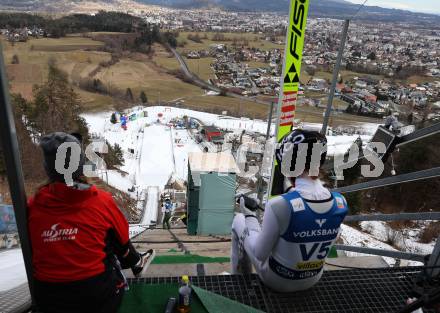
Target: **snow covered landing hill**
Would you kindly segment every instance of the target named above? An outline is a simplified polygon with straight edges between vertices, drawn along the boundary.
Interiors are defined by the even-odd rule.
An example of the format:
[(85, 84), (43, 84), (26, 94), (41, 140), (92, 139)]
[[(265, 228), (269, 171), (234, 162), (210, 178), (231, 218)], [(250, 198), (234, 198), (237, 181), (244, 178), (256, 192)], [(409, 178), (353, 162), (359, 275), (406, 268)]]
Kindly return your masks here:
[[(217, 127), (239, 135), (244, 129), (247, 133), (265, 135), (267, 128), (267, 122), (260, 120), (253, 120), (246, 118), (238, 118), (178, 108), (155, 106), (157, 107), (135, 107), (127, 111), (128, 120), (126, 131), (121, 126), (121, 122), (113, 124), (110, 122), (112, 111), (83, 115), (88, 124), (90, 133), (97, 137), (104, 139), (113, 145), (117, 143), (121, 148), (124, 154), (125, 164), (117, 170), (109, 170), (101, 174), (101, 178), (113, 187), (128, 193), (135, 199), (148, 199), (152, 188), (162, 191), (170, 178), (186, 181), (187, 177), (187, 162), (189, 153), (201, 151), (202, 147), (194, 141), (187, 130), (172, 127), (171, 120), (180, 119), (186, 116), (195, 119), (203, 124)], [(339, 135), (337, 136), (328, 136), (329, 155), (336, 153), (344, 153), (358, 136), (354, 135)], [(378, 125), (371, 124), (357, 124), (350, 127), (357, 128), (364, 134), (361, 138), (365, 141), (370, 139)], [(321, 125), (304, 123), (303, 128), (320, 129)], [(146, 218), (142, 222), (146, 227), (151, 221)], [(152, 217), (158, 212), (147, 212), (148, 216)], [(272, 125), (272, 134), (274, 131), (274, 125)], [(150, 207), (155, 206), (149, 203)]]
[[(83, 115), (87, 122), (91, 133), (96, 134), (113, 144), (118, 143), (124, 152), (126, 163), (120, 170), (129, 174), (124, 176), (113, 171), (109, 171), (108, 183), (112, 186), (127, 191), (132, 185), (164, 187), (171, 175), (175, 175), (179, 178), (186, 179), (186, 166), (187, 156), (189, 152), (201, 151), (199, 145), (190, 138), (186, 130), (180, 130), (170, 127), (169, 121), (186, 116), (197, 119), (207, 125), (211, 125), (233, 132), (240, 133), (244, 130), (250, 133), (258, 133), (264, 135), (267, 129), (267, 122), (259, 120), (251, 120), (247, 118), (237, 118), (184, 109), (168, 107), (136, 107), (129, 111), (128, 115), (134, 114), (138, 116), (136, 120), (128, 122), (126, 132), (122, 129), (120, 123), (114, 124), (110, 123), (111, 112)], [(340, 135), (336, 136), (328, 136), (328, 154), (344, 153), (358, 137), (357, 135)], [(364, 142), (369, 140), (378, 126), (371, 124), (359, 124), (355, 126), (369, 134), (361, 136)], [(304, 128), (318, 129), (322, 125), (303, 123)], [(274, 125), (272, 125), (272, 134), (274, 131)], [(130, 148), (134, 153), (129, 153)]]

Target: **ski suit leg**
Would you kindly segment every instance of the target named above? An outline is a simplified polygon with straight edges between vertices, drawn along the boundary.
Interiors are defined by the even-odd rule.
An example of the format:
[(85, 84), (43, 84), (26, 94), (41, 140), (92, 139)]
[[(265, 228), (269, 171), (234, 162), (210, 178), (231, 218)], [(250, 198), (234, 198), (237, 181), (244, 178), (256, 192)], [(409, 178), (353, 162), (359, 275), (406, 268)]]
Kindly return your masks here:
[(163, 221), (163, 229), (169, 229), (171, 228), (170, 225), (171, 214), (169, 213), (165, 213)]
[(253, 252), (256, 244), (258, 236), (261, 230), (261, 227), (257, 219), (251, 217), (245, 218), (244, 214), (238, 213), (233, 220), (232, 231), (231, 262), (231, 270), (232, 274), (244, 274), (251, 273), (253, 265), (258, 273), (261, 267), (261, 263), (255, 256)]
[(242, 267), (250, 267), (249, 260), (245, 257), (244, 248), (243, 242), (244, 242), (243, 238), (245, 235), (245, 218), (243, 214), (237, 214), (233, 220), (232, 229), (231, 240), (232, 238), (231, 247), (231, 274), (239, 274), (243, 272)]

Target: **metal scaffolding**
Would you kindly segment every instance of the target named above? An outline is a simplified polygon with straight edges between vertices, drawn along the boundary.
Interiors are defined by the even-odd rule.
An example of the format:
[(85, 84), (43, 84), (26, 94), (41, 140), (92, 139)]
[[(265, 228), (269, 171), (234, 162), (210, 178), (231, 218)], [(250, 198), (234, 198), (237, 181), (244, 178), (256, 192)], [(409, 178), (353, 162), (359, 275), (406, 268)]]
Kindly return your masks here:
[(33, 285), (32, 254), (27, 224), (28, 217), (27, 206), (27, 201), (20, 153), (13, 113), (11, 105), (2, 49), (0, 44), (0, 136), (0, 142), (6, 165), (6, 169), (11, 196), (13, 202), (19, 236), (21, 244), (22, 250), (31, 297), (33, 298)]

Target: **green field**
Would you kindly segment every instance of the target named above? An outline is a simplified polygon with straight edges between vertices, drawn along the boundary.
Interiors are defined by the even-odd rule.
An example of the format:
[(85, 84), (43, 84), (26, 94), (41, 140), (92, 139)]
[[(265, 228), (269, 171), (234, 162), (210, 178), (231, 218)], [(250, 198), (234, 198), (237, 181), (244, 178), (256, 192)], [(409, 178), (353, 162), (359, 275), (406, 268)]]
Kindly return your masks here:
[(85, 91), (78, 88), (75, 88), (75, 90), (78, 94), (84, 105), (84, 108), (88, 111), (94, 111), (98, 112), (99, 111), (111, 109), (116, 103), (115, 99), (109, 96), (99, 94)]
[(164, 69), (156, 65), (161, 62), (154, 56), (152, 60), (138, 60), (125, 58), (116, 64), (99, 72), (95, 77), (100, 79), (105, 85), (111, 88), (117, 88), (124, 91), (128, 88), (132, 90), (134, 97), (137, 98), (141, 91), (145, 91), (147, 95), (149, 102), (155, 104), (159, 103), (164, 104), (179, 100), (187, 107), (209, 112), (216, 112), (227, 111), (232, 114), (236, 114), (241, 111), (245, 115), (256, 117), (262, 117), (266, 116), (267, 110), (267, 106), (247, 101), (239, 101), (232, 98), (216, 96), (206, 96), (204, 91), (198, 87), (189, 83), (184, 82), (170, 74)]
[[(155, 47), (156, 55), (151, 62), (147, 58), (139, 60), (126, 57), (116, 64), (108, 68), (103, 69), (92, 78), (99, 78), (108, 88), (117, 88), (124, 91), (128, 88), (132, 89), (134, 97), (137, 99), (141, 91), (145, 91), (150, 103), (164, 103), (178, 99), (183, 99), (184, 105), (192, 108), (206, 111), (219, 112), (226, 110), (234, 114), (241, 111), (245, 115), (260, 117), (264, 116), (267, 110), (264, 105), (256, 105), (251, 102), (243, 101), (239, 102), (233, 98), (206, 96), (204, 91), (196, 86), (186, 83), (167, 73), (160, 65), (167, 69), (180, 69), (179, 64), (174, 58), (170, 58), (168, 53), (159, 46)], [(61, 69), (67, 73), (70, 81), (75, 82), (81, 78), (87, 77), (103, 61), (108, 61), (112, 56), (108, 53), (88, 50), (93, 46), (98, 49), (102, 43), (86, 38), (71, 36), (66, 38), (56, 39), (32, 39), (24, 43), (16, 43), (12, 45), (8, 42), (1, 40), (4, 51), (5, 59), (12, 92), (20, 93), (28, 99), (32, 99), (32, 89), (35, 84), (42, 84), (47, 77), (48, 65), (49, 61), (55, 62)], [(76, 88), (87, 110), (105, 110), (113, 107), (115, 100), (108, 96), (87, 92)], [(205, 67), (201, 67), (201, 76), (207, 79), (213, 74), (208, 72)], [(20, 64), (13, 65), (11, 62), (13, 54), (18, 56)], [(190, 63), (193, 71), (197, 72), (196, 63)], [(89, 48), (84, 50), (85, 45)], [(204, 61), (209, 62), (208, 58)]]
[[(215, 58), (210, 57), (197, 59), (189, 59), (186, 57), (184, 57), (186, 63), (190, 71), (195, 74), (202, 79), (206, 81), (215, 78), (215, 74), (211, 66), (215, 61)], [(160, 55), (155, 55), (153, 58), (153, 62), (167, 70), (173, 71), (181, 69), (177, 60), (168, 56)], [(249, 68), (253, 68), (268, 67), (267, 63), (258, 62), (254, 61), (247, 62)]]
[[(335, 127), (343, 125), (350, 125), (354, 123), (383, 123), (383, 120), (366, 117), (342, 113), (343, 114), (338, 114), (332, 113), (329, 124), (331, 127)], [(297, 108), (297, 112), (296, 117), (302, 121), (312, 123), (322, 123), (324, 110), (323, 108), (308, 107), (302, 106)]]
[[(375, 75), (358, 73), (346, 70), (342, 70), (340, 73), (345, 83), (345, 81), (348, 81), (353, 79), (356, 77), (360, 78), (361, 77), (369, 77), (377, 80), (381, 80), (385, 78), (384, 77), (383, 75)], [(330, 74), (330, 81), (332, 78), (332, 74)]]
[[(119, 62), (109, 67), (102, 68), (94, 75), (90, 74), (98, 67), (101, 62), (110, 60), (111, 54), (94, 50), (102, 46), (102, 42), (77, 36), (71, 36), (60, 39), (32, 39), (25, 43), (17, 43), (13, 45), (2, 40), (4, 48), (8, 74), (13, 92), (21, 93), (27, 98), (32, 99), (32, 85), (41, 84), (46, 79), (49, 60), (53, 61), (68, 74), (70, 81), (74, 83), (85, 77), (100, 79), (109, 89), (116, 88), (123, 92), (130, 87), (137, 102), (141, 91), (145, 91), (150, 104), (165, 104), (180, 101), (184, 107), (214, 113), (220, 113), (225, 110), (229, 114), (257, 118), (266, 118), (268, 111), (268, 106), (250, 101), (218, 96), (207, 96), (205, 91), (196, 86), (182, 81), (169, 73), (173, 70), (180, 69), (179, 63), (160, 45), (154, 45), (154, 54), (150, 56), (137, 54), (123, 56)], [(99, 111), (111, 109), (117, 101), (112, 97), (84, 91), (75, 87), (87, 110)], [(190, 70), (206, 80), (212, 78), (214, 74), (210, 66), (213, 58), (204, 58), (196, 60), (187, 60)], [(322, 109), (299, 107), (298, 112), (298, 117), (303, 120), (311, 122), (318, 122), (322, 120)], [(357, 120), (368, 121), (374, 120), (348, 115), (339, 115), (334, 119), (336, 123), (344, 123)], [(19, 58), (20, 64), (12, 65), (11, 60), (15, 53)], [(260, 67), (266, 64), (257, 62), (249, 62), (249, 67)], [(252, 34), (245, 34), (251, 43), (260, 44), (250, 39), (259, 36)], [(302, 82), (310, 77), (304, 73), (301, 78)], [(243, 34), (226, 34), (226, 36), (243, 36)], [(315, 96), (324, 99), (326, 95), (319, 94)]]
[(191, 72), (195, 74), (204, 80), (208, 80), (214, 78), (214, 72), (211, 68), (211, 64), (214, 63), (215, 59), (213, 58), (190, 59), (185, 58), (185, 60)]
[(250, 68), (254, 68), (267, 67), (270, 65), (268, 64), (263, 62), (253, 61), (248, 61), (250, 62), (246, 62), (249, 66)]
[(92, 40), (92, 39), (76, 36), (69, 36), (67, 37), (58, 39), (48, 38), (44, 38), (33, 40), (31, 40), (31, 49), (37, 51), (61, 52), (77, 50), (86, 49), (96, 49), (105, 45), (101, 42)]
[(401, 81), (401, 83), (414, 84), (420, 84), (428, 82), (432, 83), (440, 80), (439, 79), (438, 77), (421, 76), (419, 75), (413, 75), (415, 76), (410, 76), (407, 80)]
[[(71, 82), (77, 82), (82, 78), (86, 77), (97, 68), (100, 62), (107, 61), (111, 58), (109, 53), (97, 51), (87, 51), (84, 49), (97, 49), (103, 45), (103, 43), (89, 39), (75, 36), (70, 36), (59, 39), (51, 39), (47, 38), (37, 39), (32, 39), (25, 42), (20, 42), (12, 44), (4, 40), (0, 36), (0, 42), (3, 48), (6, 66), (12, 92), (19, 93), (28, 99), (32, 99), (32, 89), (35, 84), (42, 84), (47, 76), (49, 62), (53, 62), (61, 69), (67, 73)], [(96, 109), (108, 107), (108, 103), (113, 104), (113, 100), (109, 97), (93, 94), (86, 92), (81, 92), (80, 96), (83, 100), (87, 109), (91, 108)], [(18, 55), (19, 64), (11, 64), (13, 55)]]
[(160, 67), (161, 67), (166, 70), (173, 71), (178, 70), (180, 69), (180, 65), (179, 63), (172, 53), (166, 50), (163, 46), (158, 44), (154, 44), (153, 49), (154, 51), (153, 62)]
[(164, 69), (173, 71), (174, 70), (178, 70), (180, 69), (180, 65), (178, 61), (173, 57), (161, 56), (155, 56), (153, 60), (157, 65), (164, 68)]
[[(262, 35), (250, 33), (222, 33), (226, 40), (222, 41), (213, 41), (213, 36), (217, 33), (211, 32), (179, 32), (178, 43), (186, 42), (184, 47), (178, 49), (180, 52), (186, 54), (194, 50), (198, 51), (201, 50), (209, 50), (209, 47), (214, 44), (225, 44), (229, 46), (232, 46), (234, 38), (241, 46), (245, 40), (249, 48), (258, 48), (262, 50), (284, 49), (284, 45), (278, 45), (265, 40), (261, 37)], [(188, 35), (194, 35), (197, 34), (202, 38), (202, 43), (198, 43), (188, 39)], [(207, 39), (203, 39), (206, 35)]]

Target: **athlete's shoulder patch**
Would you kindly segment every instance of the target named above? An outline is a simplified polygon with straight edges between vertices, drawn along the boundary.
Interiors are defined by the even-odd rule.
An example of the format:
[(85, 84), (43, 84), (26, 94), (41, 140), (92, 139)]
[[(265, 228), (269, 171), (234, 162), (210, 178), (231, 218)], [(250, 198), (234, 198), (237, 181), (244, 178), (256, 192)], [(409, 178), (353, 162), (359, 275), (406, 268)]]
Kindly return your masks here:
[(295, 198), (291, 200), (290, 201), (290, 205), (291, 203), (294, 212), (298, 212), (303, 211), (305, 210), (305, 206), (303, 200), (300, 198)]
[(335, 197), (337, 206), (340, 209), (342, 209), (346, 206), (345, 205), (344, 201), (342, 197), (337, 196)]

